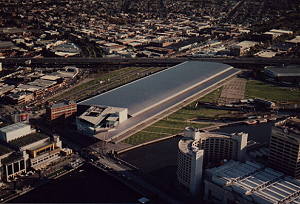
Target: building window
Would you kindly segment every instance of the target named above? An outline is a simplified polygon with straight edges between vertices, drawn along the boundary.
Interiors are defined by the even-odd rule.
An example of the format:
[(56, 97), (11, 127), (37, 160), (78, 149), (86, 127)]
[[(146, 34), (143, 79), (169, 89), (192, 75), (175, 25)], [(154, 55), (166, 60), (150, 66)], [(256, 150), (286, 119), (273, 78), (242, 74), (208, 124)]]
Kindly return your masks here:
[(20, 168), (19, 170), (19, 164), (20, 163), (16, 162), (14, 164), (14, 172), (16, 172), (14, 173), (19, 172)]

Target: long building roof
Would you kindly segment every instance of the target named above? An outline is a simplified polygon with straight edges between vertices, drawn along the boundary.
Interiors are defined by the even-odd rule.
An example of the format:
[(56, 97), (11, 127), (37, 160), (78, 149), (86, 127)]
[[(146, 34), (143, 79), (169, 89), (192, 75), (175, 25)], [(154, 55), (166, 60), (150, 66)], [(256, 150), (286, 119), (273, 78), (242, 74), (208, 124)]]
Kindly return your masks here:
[(233, 69), (233, 67), (225, 64), (209, 62), (192, 61), (188, 61), (172, 67), (157, 73), (130, 83), (120, 87), (99, 95), (78, 103), (84, 105), (101, 105), (128, 108), (129, 114), (133, 116), (138, 114), (180, 94), (181, 93), (202, 83), (211, 78), (228, 70)]

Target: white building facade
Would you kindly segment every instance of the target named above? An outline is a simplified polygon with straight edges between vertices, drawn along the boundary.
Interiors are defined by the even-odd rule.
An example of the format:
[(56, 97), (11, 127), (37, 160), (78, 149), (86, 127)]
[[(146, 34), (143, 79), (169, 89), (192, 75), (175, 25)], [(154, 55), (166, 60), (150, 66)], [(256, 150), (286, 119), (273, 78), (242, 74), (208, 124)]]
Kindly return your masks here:
[(178, 145), (179, 149), (178, 154), (178, 161), (177, 178), (180, 183), (189, 189), (192, 194), (196, 194), (199, 190), (200, 184), (202, 179), (203, 159), (204, 150), (199, 149), (197, 144), (198, 142), (197, 137), (199, 136), (198, 132), (186, 131), (185, 139), (180, 140), (179, 144)]
[(222, 162), (225, 160), (233, 159), (243, 161), (245, 157), (248, 134), (242, 133), (229, 134), (221, 133), (200, 132), (198, 129), (187, 127), (184, 133), (184, 138), (179, 141), (178, 146), (178, 155), (177, 178), (180, 184), (188, 188), (192, 194), (196, 194), (199, 190), (202, 181), (203, 169), (205, 166)]
[(28, 135), (32, 133), (35, 133), (35, 129), (32, 129), (30, 125), (20, 122), (21, 123), (17, 123), (1, 128), (0, 131), (0, 138), (2, 141), (9, 142), (16, 139), (20, 138), (26, 135)]

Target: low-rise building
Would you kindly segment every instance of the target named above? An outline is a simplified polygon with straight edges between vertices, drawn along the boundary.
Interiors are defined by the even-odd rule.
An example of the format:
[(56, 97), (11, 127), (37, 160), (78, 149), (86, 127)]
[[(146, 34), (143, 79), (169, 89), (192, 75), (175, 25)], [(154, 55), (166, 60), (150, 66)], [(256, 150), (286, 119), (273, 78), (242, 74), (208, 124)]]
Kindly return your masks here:
[(29, 155), (25, 152), (27, 151), (23, 151), (21, 152), (14, 152), (1, 160), (1, 168), (3, 169), (2, 174), (4, 176), (4, 180), (6, 181), (10, 181), (14, 179), (15, 177), (23, 174), (27, 172), (27, 162), (29, 158)]
[(63, 102), (55, 104), (50, 105), (46, 110), (46, 116), (48, 120), (54, 120), (58, 118), (62, 117), (66, 118), (76, 113), (77, 111), (77, 104), (73, 101), (63, 101)]
[(300, 182), (292, 177), (286, 176), (282, 173), (266, 167), (260, 164), (248, 161), (244, 163), (236, 161), (230, 161), (219, 167), (206, 170), (204, 183), (205, 195), (205, 199), (211, 203), (220, 204), (230, 204), (234, 203), (245, 204), (253, 204), (296, 203), (300, 203)]
[(76, 121), (77, 129), (83, 133), (89, 135), (94, 135), (100, 132), (106, 131), (110, 130), (114, 128), (119, 124), (127, 120), (128, 116), (128, 109), (126, 108), (111, 107), (105, 106), (91, 106), (82, 114), (78, 117), (77, 116)]
[(12, 93), (6, 96), (7, 99), (10, 103), (18, 105), (23, 104), (29, 103), (29, 102), (33, 101), (35, 97), (34, 98), (34, 93), (26, 91), (19, 91), (21, 92), (13, 93)]
[(31, 168), (38, 169), (44, 168), (52, 162), (60, 157), (62, 148), (62, 143), (58, 136), (56, 136), (50, 137), (44, 134), (40, 133), (34, 133), (22, 137), (13, 141), (12, 141), (8, 144), (13, 147), (18, 151), (20, 152), (25, 151), (28, 153), (29, 165)]
[(31, 128), (31, 126), (23, 123), (15, 123), (17, 124), (10, 125), (0, 129), (1, 137), (4, 146), (0, 145), (0, 158), (3, 172), (0, 171), (5, 177), (7, 181), (17, 175), (24, 173), (29, 167), (35, 169), (42, 169), (61, 156), (66, 155), (71, 152), (66, 149), (62, 148), (62, 142), (58, 136), (51, 137), (39, 132), (36, 132), (36, 130)]
[(257, 45), (258, 45), (258, 43), (253, 41), (243, 41), (231, 47), (230, 50), (232, 54), (232, 55), (237, 56), (242, 56), (246, 54), (246, 53), (250, 51), (251, 48)]
[(0, 129), (0, 138), (1, 140), (6, 142), (10, 142), (19, 138), (23, 137), (23, 136), (31, 134), (35, 132), (35, 129), (32, 129), (30, 125), (25, 123), (19, 122), (21, 123), (17, 123), (10, 125), (6, 126)]
[(300, 82), (300, 66), (298, 65), (288, 65), (290, 66), (280, 67), (273, 66), (271, 67), (265, 67), (265, 71), (264, 72), (266, 76), (276, 81), (298, 83)]
[(0, 97), (4, 96), (4, 95), (15, 88), (15, 86), (14, 85), (2, 84), (0, 82)]
[(271, 29), (271, 30), (264, 33), (263, 34), (267, 36), (271, 36), (271, 37), (273, 40), (284, 35), (292, 35), (293, 33), (293, 31), (286, 30), (276, 29)]

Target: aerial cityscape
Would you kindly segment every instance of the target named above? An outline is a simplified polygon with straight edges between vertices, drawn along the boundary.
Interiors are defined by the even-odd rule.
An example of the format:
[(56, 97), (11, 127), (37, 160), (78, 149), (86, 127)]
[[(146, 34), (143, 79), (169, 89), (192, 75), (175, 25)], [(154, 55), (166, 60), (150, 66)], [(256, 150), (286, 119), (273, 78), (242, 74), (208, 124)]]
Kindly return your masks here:
[(161, 204), (300, 204), (300, 1), (295, 0), (89, 0), (0, 0), (0, 203), (68, 203)]

